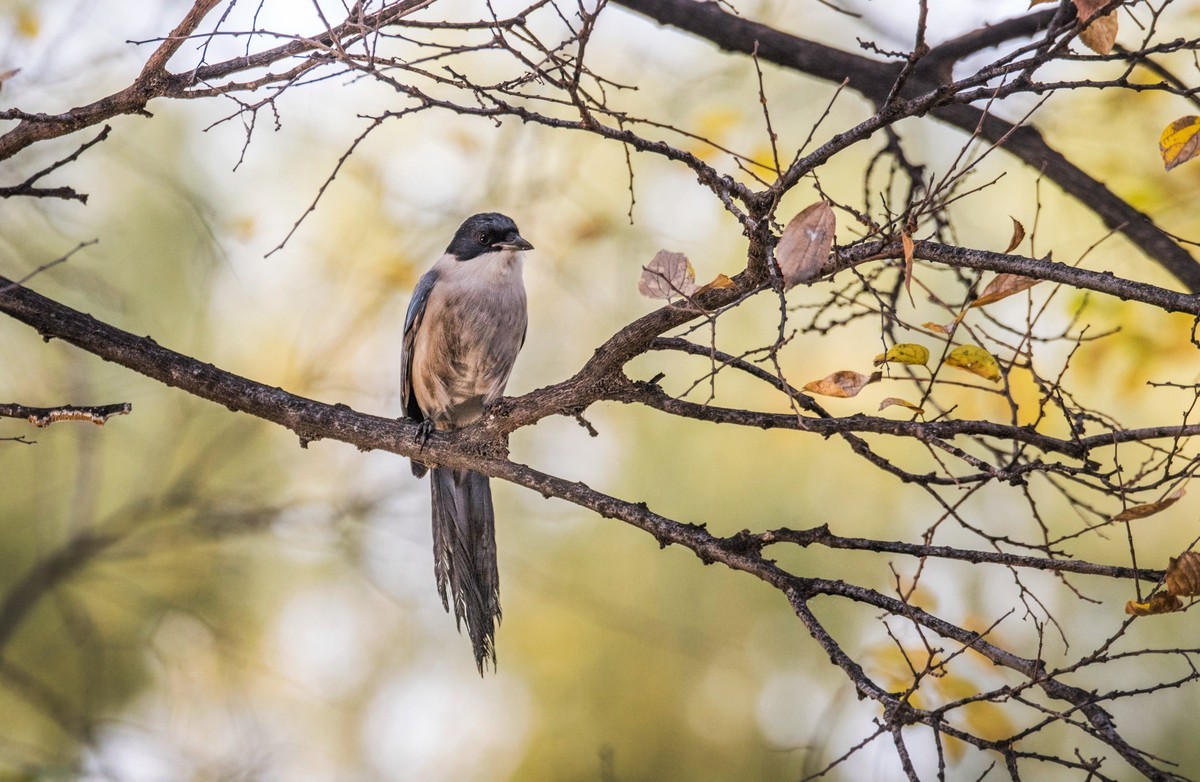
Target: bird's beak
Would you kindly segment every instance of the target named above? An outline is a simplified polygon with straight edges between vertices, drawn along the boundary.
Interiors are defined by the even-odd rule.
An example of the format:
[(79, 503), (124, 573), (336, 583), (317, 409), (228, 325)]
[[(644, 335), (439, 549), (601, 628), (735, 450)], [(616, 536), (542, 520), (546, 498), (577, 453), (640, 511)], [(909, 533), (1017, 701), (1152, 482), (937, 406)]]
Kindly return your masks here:
[(493, 249), (499, 249), (516, 250), (521, 251), (534, 249), (533, 245), (517, 234), (512, 234), (503, 241), (492, 244)]

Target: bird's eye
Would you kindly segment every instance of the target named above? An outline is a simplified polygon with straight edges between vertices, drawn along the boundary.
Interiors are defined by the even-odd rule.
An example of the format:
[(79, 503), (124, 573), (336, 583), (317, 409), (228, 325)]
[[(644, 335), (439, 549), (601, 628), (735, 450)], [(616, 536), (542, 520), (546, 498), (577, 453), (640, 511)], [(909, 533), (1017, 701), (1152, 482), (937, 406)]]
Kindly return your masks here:
[(480, 244), (485, 246), (489, 244), (488, 239), (488, 235), (485, 233), (480, 233), (477, 235), (477, 239)]

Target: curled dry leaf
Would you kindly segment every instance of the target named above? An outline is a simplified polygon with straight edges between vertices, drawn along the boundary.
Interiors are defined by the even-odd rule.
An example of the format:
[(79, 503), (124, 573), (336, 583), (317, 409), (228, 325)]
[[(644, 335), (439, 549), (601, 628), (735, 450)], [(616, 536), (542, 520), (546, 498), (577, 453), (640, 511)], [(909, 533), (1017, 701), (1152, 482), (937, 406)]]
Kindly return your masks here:
[(775, 249), (775, 257), (784, 281), (784, 291), (798, 284), (816, 278), (832, 250), (836, 226), (835, 216), (828, 202), (822, 200), (808, 206), (798, 214), (787, 224)]
[(982, 348), (974, 345), (960, 345), (952, 350), (945, 359), (947, 365), (967, 371), (994, 382), (998, 382), (1002, 376), (998, 362), (992, 355)]
[(880, 380), (883, 375), (879, 372), (874, 372), (870, 375), (864, 375), (860, 373), (848, 370), (843, 370), (834, 373), (822, 379), (809, 382), (802, 390), (821, 395), (842, 398), (854, 397), (866, 386)]
[(660, 250), (643, 270), (639, 279), (638, 290), (642, 295), (652, 299), (670, 299), (680, 296), (691, 296), (696, 290), (694, 269), (684, 254)]
[(699, 294), (714, 289), (726, 289), (732, 287), (734, 284), (733, 280), (724, 274), (718, 274), (713, 280), (696, 290), (694, 294)]
[(922, 415), (924, 414), (924, 410), (915, 404), (901, 398), (893, 397), (887, 397), (880, 403), (879, 410), (881, 411), (888, 407), (895, 406), (901, 406)]
[(1125, 606), (1125, 613), (1135, 616), (1145, 616), (1174, 612), (1182, 609), (1182, 603), (1177, 596), (1164, 592), (1159, 592), (1152, 596), (1146, 601), (1142, 602), (1128, 601)]
[(1168, 593), (1177, 596), (1195, 596), (1200, 595), (1200, 552), (1192, 551), (1186, 551), (1176, 558), (1171, 558), (1166, 572), (1165, 583)]
[(1159, 146), (1166, 170), (1170, 170), (1196, 156), (1200, 151), (1200, 117), (1192, 115), (1179, 118), (1165, 128), (1160, 138)]
[(1186, 491), (1184, 485), (1180, 487), (1161, 500), (1151, 503), (1129, 507), (1112, 518), (1113, 521), (1128, 521), (1147, 517), (1158, 513), (1172, 505), (1185, 495)]
[(1041, 280), (1014, 274), (1003, 273), (997, 275), (985, 288), (981, 294), (970, 306), (974, 308), (985, 306), (1008, 297), (1016, 293), (1026, 290), (1039, 283)]
[(915, 365), (926, 365), (930, 357), (929, 350), (924, 346), (913, 343), (900, 343), (893, 346), (885, 353), (876, 356), (873, 363), (878, 366), (884, 363), (897, 363)]
[(1010, 242), (1005, 251), (1006, 254), (1010, 253), (1020, 245), (1026, 234), (1025, 230), (1021, 222), (1010, 216), (1013, 224), (1013, 233)]
[(967, 311), (966, 308), (958, 314), (954, 320), (947, 324), (939, 324), (932, 322), (926, 322), (922, 324), (922, 327), (936, 333), (948, 335), (952, 335), (965, 316)]

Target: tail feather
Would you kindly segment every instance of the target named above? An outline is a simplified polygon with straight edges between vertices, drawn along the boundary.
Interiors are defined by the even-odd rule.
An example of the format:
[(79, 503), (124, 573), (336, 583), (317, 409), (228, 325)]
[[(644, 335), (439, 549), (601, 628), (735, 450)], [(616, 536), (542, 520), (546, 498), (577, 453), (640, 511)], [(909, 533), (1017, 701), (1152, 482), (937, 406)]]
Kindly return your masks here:
[(494, 641), (495, 624), (501, 619), (494, 514), (488, 477), (472, 471), (435, 467), (431, 471), (435, 572), (439, 594), (448, 612), (452, 601), (459, 629), (465, 620), (473, 646), (477, 664), (481, 673), (489, 657), (494, 668), (496, 660)]

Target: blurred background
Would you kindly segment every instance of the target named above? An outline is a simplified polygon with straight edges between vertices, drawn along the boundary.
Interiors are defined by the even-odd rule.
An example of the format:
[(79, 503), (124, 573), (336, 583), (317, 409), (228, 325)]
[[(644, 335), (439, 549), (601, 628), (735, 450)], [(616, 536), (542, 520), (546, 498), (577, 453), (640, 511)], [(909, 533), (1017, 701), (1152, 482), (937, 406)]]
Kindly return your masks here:
[[(0, 401), (31, 405), (133, 403), (133, 413), (100, 427), (62, 422), (44, 430), (0, 419), (0, 437), (24, 436), (36, 445), (0, 440), (0, 779), (173, 780), (797, 779), (820, 768), (872, 733), (876, 706), (860, 702), (777, 593), (755, 580), (659, 545), (643, 532), (506, 484), (495, 483), (503, 604), (498, 673), (481, 678), (434, 589), (426, 482), (412, 479), (405, 460), (329, 441), (301, 447), (291, 433), (167, 388), (0, 317)], [(0, 273), (16, 278), (96, 237), (100, 241), (31, 281), (32, 288), (110, 323), (254, 380), (373, 414), (397, 417), (401, 328), (410, 290), (467, 214), (491, 209), (511, 214), (536, 248), (526, 266), (531, 328), (508, 390), (515, 395), (570, 376), (604, 339), (656, 305), (636, 296), (638, 271), (661, 248), (687, 253), (701, 283), (745, 264), (741, 231), (686, 169), (634, 154), (633, 211), (623, 148), (586, 135), (430, 112), (386, 124), (362, 143), (296, 233), (274, 253), (367, 120), (397, 101), (390, 89), (347, 76), (290, 89), (277, 100), (278, 118), (260, 114), (251, 144), (231, 99), (151, 104), (154, 117), (117, 117), (111, 137), (55, 177), (90, 196), (88, 204), (12, 198), (0, 204)], [(838, 440), (719, 428), (622, 406), (588, 410), (596, 439), (573, 420), (549, 419), (513, 437), (513, 458), (720, 533), (829, 523), (838, 534), (915, 540), (939, 513), (928, 496), (871, 469)], [(169, 32), (189, 3), (0, 0), (0, 70), (22, 69), (2, 86), (0, 105), (57, 113), (125, 87), (153, 46), (131, 44)], [(769, 157), (753, 64), (613, 7), (604, 11), (588, 55), (597, 71), (638, 88), (623, 103), (761, 160)], [(1161, 128), (1190, 107), (1164, 95), (1059, 95), (1035, 116), (1051, 142), (1175, 233), (1195, 237), (1200, 163), (1164, 175), (1156, 145)], [(1192, 395), (1146, 381), (1197, 382), (1189, 320), (1094, 297), (1086, 310), (1096, 332), (1119, 327), (1118, 336), (1086, 345), (1071, 359), (1075, 390), (1128, 425), (1178, 422)], [(1037, 250), (1072, 263), (1106, 234), (1099, 222), (1006, 156), (991, 154), (975, 176), (1000, 181), (954, 207), (960, 242), (1001, 251), (1016, 218), (1037, 229)], [(855, 20), (815, 2), (738, 2), (745, 15), (850, 51), (861, 37), (893, 50), (911, 46), (916, 3), (845, 1)], [(1017, 607), (996, 632), (1030, 657), (1037, 628), (1018, 603), (1010, 572), (930, 564), (919, 599), (952, 621), (984, 628)], [(1086, 603), (1051, 577), (1023, 576), (1077, 647), (1048, 634), (1047, 660), (1073, 659), (1119, 627), (1129, 585), (1077, 579)], [(782, 354), (793, 383), (867, 365), (880, 346), (877, 321), (799, 337)], [(1131, 741), (1200, 769), (1183, 693), (1171, 692), (1117, 714)], [(834, 95), (834, 86), (764, 66), (765, 87), (783, 153), (789, 157)], [(830, 603), (821, 618), (876, 679), (901, 689), (907, 669), (873, 614)], [(1197, 536), (1196, 503), (1190, 496), (1137, 528), (1140, 565), (1158, 567)], [(886, 561), (844, 553), (779, 550), (782, 565), (890, 591), (896, 580)], [(1036, 540), (1037, 523), (1011, 487), (976, 493), (962, 511), (979, 525)], [(226, 29), (321, 30), (314, 4), (273, 1), (234, 6)], [(975, 1), (931, 12), (933, 42), (1026, 11), (1025, 0)], [(898, 127), (912, 154), (936, 173), (950, 164), (965, 139), (939, 124), (908, 122)], [(821, 170), (821, 186), (842, 202), (862, 205), (863, 169), (880, 144), (868, 141)], [(1090, 252), (1085, 266), (1173, 287), (1172, 280), (1117, 238)], [(772, 341), (778, 305), (771, 299), (721, 322), (727, 349)], [(1192, 613), (1137, 623), (1137, 644), (1200, 647)], [(893, 748), (877, 741), (827, 779), (897, 779)], [(1073, 540), (1073, 554), (1128, 565), (1125, 536), (1108, 530)], [(666, 387), (682, 391), (705, 365), (655, 356), (630, 368), (640, 378), (667, 371)], [(74, 149), (92, 130), (29, 152), (1, 176), (12, 183)], [(940, 685), (951, 698), (1002, 681), (980, 658)], [(766, 390), (722, 379), (719, 404), (779, 409)], [(843, 93), (818, 140), (869, 116), (865, 102)], [(828, 406), (836, 414), (872, 411), (895, 390), (878, 386)], [(955, 778), (977, 778), (996, 758), (949, 749)], [(976, 729), (1006, 736), (1019, 719), (996, 710), (975, 712)], [(1065, 536), (1085, 521), (1048, 499), (1046, 523)], [(479, 6), (438, 2), (431, 18), (479, 18)], [(785, 219), (817, 197), (805, 184), (779, 210)], [(1170, 22), (1196, 29), (1197, 3), (1177, 3)], [(1064, 292), (1050, 306), (1061, 325), (1081, 302)], [(987, 416), (990, 404), (965, 396), (959, 414)], [(1127, 684), (1178, 672), (1130, 669)], [(697, 143), (695, 150), (734, 172), (729, 159)], [(818, 285), (795, 300), (823, 301), (830, 290)], [(1032, 104), (1014, 100), (1002, 113), (1015, 120)], [(895, 560), (896, 573), (911, 578), (914, 562)], [(199, 56), (186, 46), (176, 68)]]

